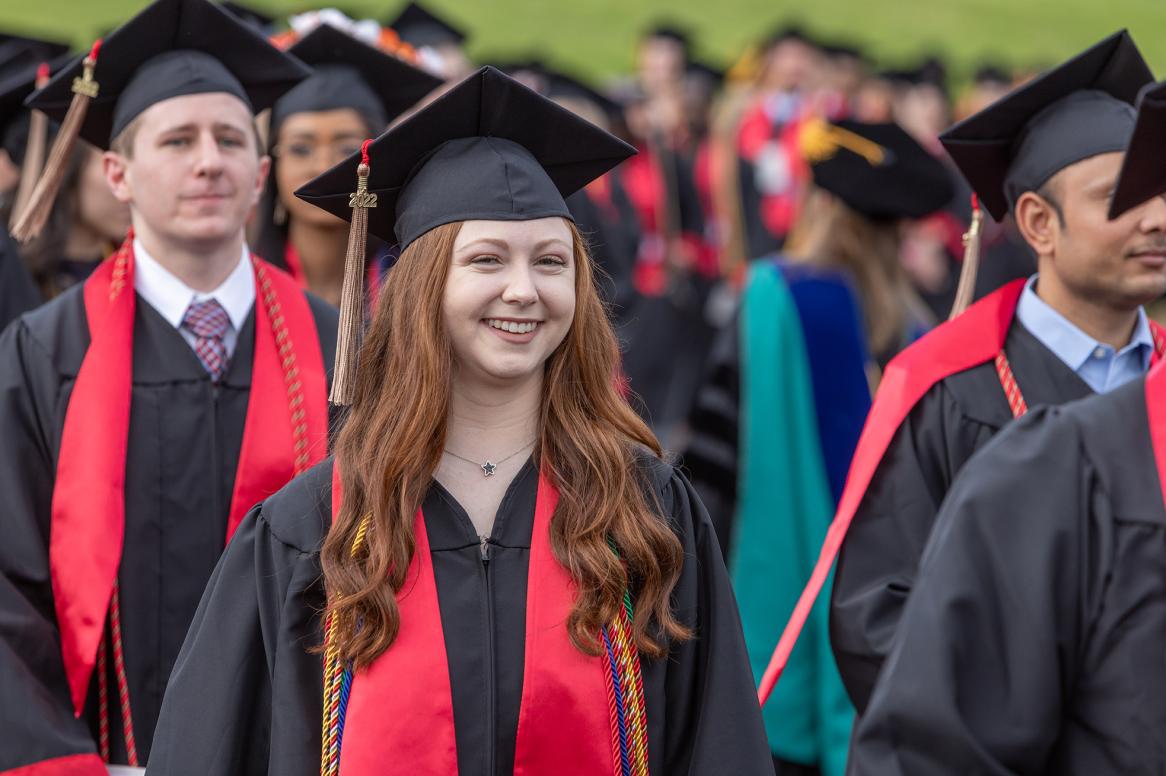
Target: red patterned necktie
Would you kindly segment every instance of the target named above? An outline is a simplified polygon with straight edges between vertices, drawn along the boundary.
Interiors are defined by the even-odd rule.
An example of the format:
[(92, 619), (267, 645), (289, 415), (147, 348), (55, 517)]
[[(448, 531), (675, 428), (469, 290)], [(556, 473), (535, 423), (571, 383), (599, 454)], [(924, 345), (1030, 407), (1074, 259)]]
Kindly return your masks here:
[(220, 380), (225, 372), (228, 364), (227, 352), (223, 338), (231, 325), (229, 317), (221, 305), (214, 298), (192, 303), (184, 315), (181, 326), (195, 335), (194, 349), (204, 367), (216, 383)]

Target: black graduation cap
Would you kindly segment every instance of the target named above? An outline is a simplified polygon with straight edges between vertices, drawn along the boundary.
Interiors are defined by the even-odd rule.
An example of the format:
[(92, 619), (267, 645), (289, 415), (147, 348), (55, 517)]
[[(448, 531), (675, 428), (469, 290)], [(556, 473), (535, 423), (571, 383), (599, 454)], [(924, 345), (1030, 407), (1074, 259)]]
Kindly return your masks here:
[(313, 74), (278, 100), (273, 109), (271, 121), (272, 135), (288, 116), (298, 113), (350, 108), (360, 113), (374, 134), (383, 131), (389, 123), (443, 83), (440, 79), (392, 55), (375, 48), (328, 24), (321, 24), (286, 50), (314, 68)]
[(70, 46), (64, 43), (14, 34), (0, 33), (0, 76), (8, 76), (43, 63), (58, 59), (70, 51)]
[(1144, 87), (1139, 97), (1136, 123), (1129, 143), (1115, 190), (1111, 200), (1109, 219), (1115, 219), (1134, 207), (1166, 192), (1166, 81)]
[(28, 122), (28, 113), (23, 108), (24, 99), (35, 89), (36, 75), (36, 67), (31, 67), (21, 71), (11, 72), (0, 79), (0, 148), (6, 151), (13, 163), (19, 166), (22, 162), (24, 148), (27, 140)]
[(252, 6), (228, 0), (224, 0), (220, 5), (240, 19), (254, 27), (264, 34), (270, 33), (275, 26), (276, 18), (269, 14)]
[(641, 36), (641, 40), (653, 38), (659, 38), (672, 41), (682, 46), (687, 53), (691, 39), (688, 31), (678, 24), (672, 22), (660, 21), (647, 28)]
[[(526, 220), (554, 216), (571, 217), (563, 199), (636, 153), (632, 147), (491, 67), (483, 67), (429, 105), (380, 136), (368, 148), (371, 170), (367, 190), (377, 196), (377, 206), (369, 211), (369, 231), (381, 239), (405, 247), (426, 232), (442, 224), (469, 219)], [(298, 189), (296, 196), (346, 220), (352, 218), (349, 203), (360, 158), (356, 154)]]
[(587, 101), (595, 106), (610, 118), (617, 118), (623, 115), (623, 108), (619, 103), (580, 79), (564, 72), (544, 68), (543, 73), (546, 79), (546, 87), (545, 96), (553, 100), (563, 99)]
[(1124, 151), (1135, 124), (1134, 102), (1140, 89), (1153, 80), (1152, 73), (1125, 29), (1108, 37), (1054, 69), (1015, 90), (978, 113), (954, 125), (939, 138), (992, 217), (1001, 221), (1023, 192), (1036, 190), (1063, 168), (1101, 153)]
[(434, 14), (416, 2), (409, 2), (387, 26), (391, 27), (403, 41), (415, 47), (438, 46), (446, 44), (462, 45), (467, 36), (462, 30)]
[(18, 166), (22, 164), (29, 137), (29, 124), (30, 112), (23, 107), (24, 100), (34, 91), (42, 66), (50, 74), (65, 65), (71, 58), (64, 52), (54, 60), (7, 70), (0, 77), (0, 148), (7, 152), (12, 162)]
[[(157, 0), (105, 38), (98, 50), (92, 78), (98, 83), (98, 95), (90, 101), (79, 135), (99, 148), (108, 148), (112, 139), (144, 110), (157, 102), (178, 96), (222, 91), (237, 96), (257, 112), (271, 106), (279, 96), (311, 73), (302, 63), (273, 47), (261, 33), (219, 6), (205, 0)], [(28, 105), (41, 110), (54, 119), (62, 120), (72, 101), (74, 79), (83, 75), (83, 60), (79, 58), (54, 76), (48, 84), (29, 98)]]
[(830, 58), (859, 60), (859, 62), (866, 63), (867, 57), (864, 51), (857, 44), (841, 41), (823, 43), (821, 46), (823, 53)]
[(810, 165), (814, 183), (839, 198), (854, 210), (872, 218), (918, 218), (939, 210), (952, 200), (954, 189), (950, 175), (942, 163), (928, 152), (904, 130), (895, 123), (868, 123), (846, 120), (829, 123), (820, 118), (805, 122), (798, 135), (798, 148)]
[(973, 78), (973, 82), (978, 85), (983, 84), (995, 84), (1010, 85), (1014, 79), (1010, 71), (1006, 68), (995, 62), (983, 62), (975, 71)]

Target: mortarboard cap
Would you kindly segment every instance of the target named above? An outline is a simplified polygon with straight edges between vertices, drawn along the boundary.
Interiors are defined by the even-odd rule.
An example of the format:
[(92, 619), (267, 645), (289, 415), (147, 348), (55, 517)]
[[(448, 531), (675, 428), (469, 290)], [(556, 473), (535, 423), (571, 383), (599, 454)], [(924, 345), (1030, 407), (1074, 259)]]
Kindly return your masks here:
[(553, 217), (572, 218), (564, 199), (635, 153), (634, 148), (491, 67), (483, 67), (440, 97), (363, 147), (358, 153), (298, 189), (297, 197), (351, 222), (332, 401), (343, 405), (351, 402), (357, 348), (362, 322), (364, 229), (404, 250), (418, 237), (439, 226), (458, 221), (479, 219), (516, 221)]
[(1110, 205), (1109, 218), (1113, 219), (1151, 199), (1166, 192), (1166, 81), (1144, 87), (1139, 97), (1136, 121)]
[(810, 119), (799, 131), (797, 147), (810, 166), (815, 185), (835, 195), (853, 209), (871, 218), (882, 219), (919, 218), (941, 209), (950, 202), (955, 192), (948, 170), (896, 123), (876, 124), (845, 120), (829, 123), (820, 119)]
[[(635, 153), (632, 147), (491, 67), (483, 67), (445, 94), (374, 141), (368, 149), (371, 171), (367, 189), (378, 197), (377, 207), (369, 214), (369, 230), (379, 238), (405, 248), (420, 235), (440, 225), (468, 219), (527, 220), (552, 216), (571, 217), (563, 199)], [(358, 159), (353, 156), (297, 190), (296, 196), (346, 220), (351, 216), (349, 200)]]
[[(303, 64), (272, 46), (262, 34), (220, 7), (205, 0), (157, 0), (120, 27), (102, 42), (92, 76), (99, 86), (80, 128), (80, 136), (100, 148), (108, 148), (111, 140), (135, 118), (153, 104), (172, 97), (221, 91), (237, 96), (257, 112), (270, 107), (278, 97), (311, 73)], [(30, 97), (29, 104), (60, 121), (71, 104), (73, 79), (83, 74), (81, 58), (54, 76), (47, 86)]]
[(576, 77), (560, 71), (544, 69), (543, 73), (546, 79), (546, 87), (545, 96), (553, 100), (582, 100), (592, 104), (610, 118), (622, 117), (623, 109), (619, 103)]
[(375, 48), (328, 24), (321, 24), (286, 50), (315, 69), (313, 74), (278, 100), (274, 107), (271, 120), (272, 135), (288, 116), (298, 113), (350, 108), (361, 114), (373, 134), (380, 133), (394, 119), (442, 84), (440, 79), (392, 55)]
[(985, 84), (998, 84), (1009, 85), (1013, 83), (1014, 79), (1008, 69), (997, 63), (991, 62), (984, 62), (975, 71), (973, 78), (973, 82), (978, 85)]
[(691, 40), (689, 32), (679, 24), (661, 21), (654, 24), (646, 29), (641, 36), (641, 39), (659, 38), (669, 40), (679, 44), (687, 51), (689, 48)]
[(235, 16), (258, 30), (265, 35), (269, 34), (275, 26), (276, 18), (268, 13), (252, 6), (239, 3), (232, 0), (224, 0), (220, 5)]
[(0, 34), (0, 76), (5, 76), (37, 66), (42, 63), (59, 59), (70, 50), (69, 45), (59, 42), (11, 34)]
[(391, 27), (403, 41), (417, 48), (438, 46), (448, 44), (460, 45), (465, 41), (466, 35), (462, 30), (434, 14), (416, 2), (409, 2), (387, 26)]
[(1063, 168), (1098, 154), (1124, 150), (1133, 130), (1135, 115), (1133, 104), (1140, 89), (1154, 78), (1128, 33), (1124, 29), (1014, 91), (940, 135), (941, 141), (992, 217), (1001, 221), (1023, 192), (1036, 190)]

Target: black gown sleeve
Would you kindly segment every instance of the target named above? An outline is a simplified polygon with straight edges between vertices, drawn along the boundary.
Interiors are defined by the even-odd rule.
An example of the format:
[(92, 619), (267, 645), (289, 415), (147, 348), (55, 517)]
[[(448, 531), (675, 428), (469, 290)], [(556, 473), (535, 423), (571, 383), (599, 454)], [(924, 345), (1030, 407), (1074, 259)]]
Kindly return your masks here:
[(160, 714), (148, 773), (169, 776), (238, 776), (269, 773), (304, 774), (318, 772), (320, 737), (319, 697), (300, 697), (293, 676), (308, 675), (308, 687), (320, 685), (320, 661), (309, 653), (314, 639), (292, 637), (298, 620), (311, 620), (306, 630), (314, 632), (314, 612), (299, 597), (320, 576), (316, 555), (278, 538), (262, 511), (272, 500), (252, 509), (240, 526), (210, 580), (172, 672)]
[(0, 331), (23, 313), (40, 305), (44, 300), (26, 269), (15, 242), (4, 230), (0, 228)]
[(1058, 411), (1036, 411), (1004, 432), (971, 461), (957, 479), (941, 511), (890, 654), (856, 734), (850, 761), (851, 774), (1030, 774), (1050, 772), (1048, 760), (1061, 728), (1063, 703), (1071, 691), (1073, 672), (1081, 660), (1084, 624), (1092, 620), (1108, 561), (1099, 550), (1112, 523), (1103, 481), (1084, 451), (1078, 426), (1047, 417)]
[(997, 429), (966, 416), (945, 384), (941, 382), (927, 393), (903, 423), (884, 456), (851, 525), (840, 554), (831, 597), (830, 620), (831, 645), (844, 685), (860, 716), (865, 710), (881, 666), (888, 653), (905, 603), (913, 587), (918, 565), (941, 503), (955, 475), (975, 450), (984, 444)]
[(0, 771), (65, 756), (96, 753), (96, 746), (84, 721), (74, 717), (63, 666), (52, 593), (48, 556), (50, 511), (54, 467), (54, 404), (58, 397), (60, 379), (47, 351), (20, 319), (0, 335), (0, 529), (0, 731)]
[[(684, 544), (685, 564), (674, 594), (674, 609), (681, 621), (691, 628), (695, 638), (672, 648), (662, 677), (665, 701), (662, 715), (649, 707), (649, 725), (663, 718), (665, 729), (662, 766), (653, 766), (653, 774), (701, 774), (772, 775), (773, 768), (734, 595), (708, 515), (691, 485), (679, 472), (674, 472), (660, 494), (665, 514), (669, 515)], [(648, 669), (652, 682), (660, 680), (655, 671)]]

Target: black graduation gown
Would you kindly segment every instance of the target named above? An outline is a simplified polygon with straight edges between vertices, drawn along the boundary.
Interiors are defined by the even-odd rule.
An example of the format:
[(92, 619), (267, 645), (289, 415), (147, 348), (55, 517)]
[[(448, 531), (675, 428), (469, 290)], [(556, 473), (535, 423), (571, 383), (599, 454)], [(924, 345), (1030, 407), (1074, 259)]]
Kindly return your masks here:
[(34, 308), (44, 301), (28, 273), (15, 243), (5, 230), (0, 229), (0, 330), (4, 329), (9, 323), (25, 312)]
[(1005, 431), (969, 463), (950, 490), (923, 558), (917, 588), (907, 604), (895, 643), (859, 728), (851, 755), (852, 774), (1055, 774), (1059, 776), (1146, 775), (1166, 773), (1166, 665), (1163, 648), (1166, 619), (1166, 511), (1149, 435), (1143, 379), (1071, 406), (1035, 412)]
[[(126, 467), (126, 509), (124, 549), (119, 572), (126, 665), (139, 759), (145, 763), (167, 679), (205, 585), (224, 546), (227, 520), (249, 397), (254, 339), (254, 310), (245, 323), (225, 377), (216, 387), (182, 335), (140, 296), (136, 303), (130, 431)], [(66, 409), (89, 339), (81, 285), (19, 319), (0, 338), (0, 537), (0, 731), (0, 770), (63, 755), (95, 751), (97, 708), (95, 675), (83, 720), (74, 720), (61, 658), (48, 559), (51, 495)], [(309, 297), (326, 365), (333, 361), (338, 316), (332, 307)], [(119, 714), (115, 706), (111, 718), (112, 761), (126, 762)]]
[[(253, 510), (226, 551), (207, 589), (173, 673), (162, 710), (149, 773), (169, 776), (271, 773), (283, 776), (311, 776), (318, 773), (321, 725), (322, 661), (308, 649), (323, 642), (319, 613), (325, 602), (318, 551), (330, 520), (332, 466), (326, 461)], [(644, 457), (643, 470), (684, 546), (686, 562), (674, 595), (675, 612), (698, 636), (672, 648), (666, 660), (644, 662), (643, 674), (649, 730), (650, 769), (652, 774), (773, 774), (734, 599), (706, 513), (686, 480), (669, 465)], [(423, 504), (449, 665), (459, 773), (468, 776), (512, 773), (523, 674), (526, 580), (538, 474), (530, 461), (511, 485), (499, 509), (484, 563), (479, 538), (462, 508), (438, 484), (432, 487)]]
[(635, 212), (618, 176), (608, 176), (611, 193), (610, 208), (595, 202), (586, 190), (581, 190), (566, 198), (566, 202), (579, 229), (588, 240), (590, 253), (598, 270), (595, 281), (603, 300), (608, 304), (609, 314), (618, 332), (630, 314), (638, 295), (633, 283), (633, 275), (640, 236)]
[[(832, 592), (830, 623), (832, 648), (847, 691), (860, 714), (865, 709), (881, 665), (887, 654), (904, 604), (914, 585), (918, 563), (941, 503), (957, 473), (977, 450), (1013, 419), (994, 364), (990, 362), (943, 379), (922, 398), (900, 428), (882, 460), (849, 529), (839, 557)], [(1091, 395), (1091, 388), (1018, 322), (1013, 322), (1004, 347), (1021, 390), (1030, 408), (1061, 404)]]

